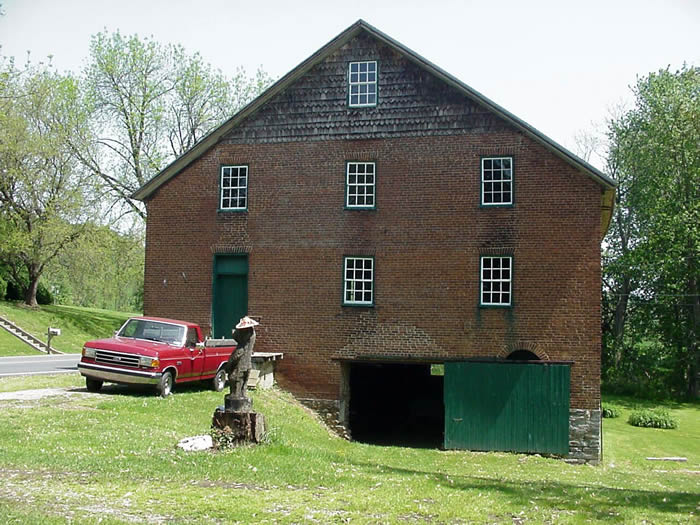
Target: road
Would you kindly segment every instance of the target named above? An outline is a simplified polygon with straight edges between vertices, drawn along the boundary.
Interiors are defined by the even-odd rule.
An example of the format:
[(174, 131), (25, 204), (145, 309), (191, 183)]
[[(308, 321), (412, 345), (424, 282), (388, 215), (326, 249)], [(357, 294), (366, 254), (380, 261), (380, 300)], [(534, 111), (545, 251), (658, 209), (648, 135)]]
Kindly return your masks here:
[(0, 377), (19, 375), (28, 375), (51, 374), (77, 372), (77, 364), (80, 358), (80, 354), (69, 354), (55, 355), (22, 356), (4, 357), (0, 357)]

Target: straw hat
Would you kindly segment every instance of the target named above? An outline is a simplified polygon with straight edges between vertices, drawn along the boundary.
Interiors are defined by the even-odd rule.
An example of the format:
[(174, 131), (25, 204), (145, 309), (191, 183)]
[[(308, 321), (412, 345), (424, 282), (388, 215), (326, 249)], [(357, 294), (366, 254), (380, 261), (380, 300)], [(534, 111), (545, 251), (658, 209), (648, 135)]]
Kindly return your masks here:
[(252, 328), (256, 326), (260, 324), (256, 321), (247, 316), (244, 316), (235, 327), (237, 329)]

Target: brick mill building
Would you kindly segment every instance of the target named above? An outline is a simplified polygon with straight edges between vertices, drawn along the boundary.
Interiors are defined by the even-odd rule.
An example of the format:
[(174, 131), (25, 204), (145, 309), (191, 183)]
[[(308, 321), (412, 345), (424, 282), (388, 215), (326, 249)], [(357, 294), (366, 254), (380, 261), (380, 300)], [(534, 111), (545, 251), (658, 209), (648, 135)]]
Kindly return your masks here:
[(397, 443), (428, 442), (451, 448), (548, 452), (595, 461), (600, 457), (600, 243), (610, 219), (615, 182), (495, 103), (367, 23), (358, 20), (134, 193), (147, 207), (145, 314), (197, 321), (215, 337), (228, 337), (233, 323), (246, 312), (260, 321), (256, 350), (285, 353), (275, 373), (279, 384), (299, 397), (334, 408), (355, 438)]

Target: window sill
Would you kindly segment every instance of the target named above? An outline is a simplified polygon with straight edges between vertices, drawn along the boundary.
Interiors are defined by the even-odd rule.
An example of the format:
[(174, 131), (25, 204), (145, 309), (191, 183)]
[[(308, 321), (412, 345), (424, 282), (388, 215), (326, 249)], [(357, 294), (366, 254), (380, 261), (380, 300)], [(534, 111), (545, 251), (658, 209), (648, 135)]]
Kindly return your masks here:
[(511, 203), (507, 203), (501, 204), (500, 203), (496, 204), (487, 204), (481, 203), (479, 208), (513, 208), (515, 204)]
[(245, 208), (240, 208), (242, 209), (219, 209), (218, 208), (217, 213), (247, 213), (249, 209)]
[(512, 309), (514, 305), (510, 304), (508, 305), (488, 304), (479, 304), (479, 308), (486, 309)]

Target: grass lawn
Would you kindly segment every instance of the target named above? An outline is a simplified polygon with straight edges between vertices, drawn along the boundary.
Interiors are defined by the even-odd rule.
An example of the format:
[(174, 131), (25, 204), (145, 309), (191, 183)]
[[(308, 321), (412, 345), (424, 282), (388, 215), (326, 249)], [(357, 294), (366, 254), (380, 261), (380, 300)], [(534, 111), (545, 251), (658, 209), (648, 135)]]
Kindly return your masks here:
[[(570, 465), (560, 460), (517, 454), (472, 452), (375, 446), (348, 442), (332, 435), (288, 394), (277, 389), (253, 392), (255, 408), (266, 416), (269, 432), (266, 444), (221, 452), (183, 452), (175, 447), (179, 439), (208, 432), (214, 408), (223, 402), (223, 395), (199, 386), (177, 388), (174, 395), (163, 400), (151, 393), (107, 385), (101, 394), (86, 394), (80, 376), (53, 377), (54, 384), (75, 389), (76, 394), (29, 401), (0, 399), (0, 522), (33, 523), (132, 523), (581, 523), (585, 522), (668, 523), (698, 523), (700, 498), (700, 404), (671, 404), (666, 406), (680, 422), (678, 430), (641, 429), (626, 424), (627, 416), (635, 401), (623, 398), (610, 399), (622, 408), (621, 418), (604, 420), (604, 461), (600, 466)], [(0, 391), (51, 386), (51, 378), (0, 379)], [(687, 456), (687, 463), (649, 462), (647, 456)]]
[[(52, 346), (61, 351), (71, 353), (79, 353), (84, 342), (91, 339), (108, 337), (123, 324), (125, 320), (133, 314), (104, 310), (66, 306), (43, 306), (33, 309), (24, 306), (20, 303), (0, 301), (0, 316), (12, 322), (41, 340), (46, 341), (46, 333), (49, 326), (62, 329), (62, 335), (52, 338)], [(20, 355), (39, 355), (39, 353), (4, 330), (0, 328), (0, 357)]]

